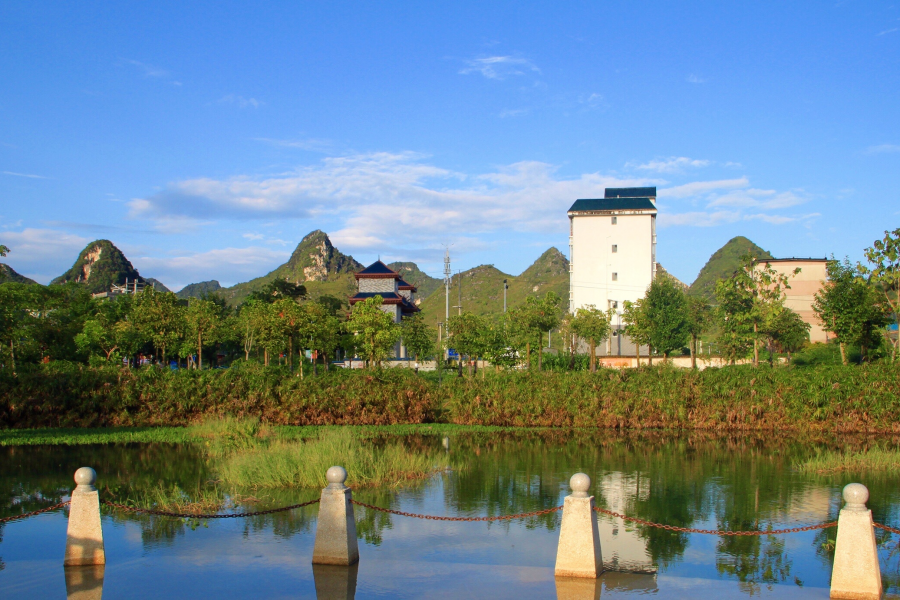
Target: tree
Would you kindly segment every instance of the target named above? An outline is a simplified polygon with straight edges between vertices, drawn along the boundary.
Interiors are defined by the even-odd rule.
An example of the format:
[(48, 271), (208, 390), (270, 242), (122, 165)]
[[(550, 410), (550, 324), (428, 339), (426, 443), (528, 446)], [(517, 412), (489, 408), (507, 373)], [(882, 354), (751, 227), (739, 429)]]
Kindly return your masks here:
[[(787, 353), (789, 364), (791, 361), (791, 354), (801, 349), (809, 340), (809, 335), (810, 325), (803, 320), (798, 313), (788, 309), (781, 312), (776, 318), (774, 326), (773, 346), (781, 352)], [(770, 354), (770, 364), (772, 359)]]
[(883, 295), (884, 302), (889, 306), (893, 315), (894, 322), (898, 327), (898, 336), (896, 341), (892, 342), (891, 358), (892, 362), (897, 360), (900, 343), (900, 227), (892, 232), (885, 231), (884, 239), (875, 241), (872, 247), (865, 250), (866, 259), (872, 266), (871, 268), (860, 266), (861, 272), (869, 276), (870, 283), (874, 284)]
[[(269, 304), (260, 302), (259, 309), (259, 327), (257, 331), (257, 342), (264, 350), (264, 365), (269, 366), (271, 356), (276, 355), (288, 349), (290, 344), (291, 332), (290, 322), (282, 317), (283, 309), (280, 303)], [(295, 304), (292, 299), (286, 301), (291, 304)]]
[(649, 337), (650, 345), (663, 355), (667, 361), (671, 351), (682, 348), (688, 341), (690, 336), (687, 314), (687, 300), (683, 289), (677, 286), (670, 276), (662, 275), (655, 277), (647, 291), (642, 304), (649, 329)]
[(185, 326), (185, 309), (173, 292), (157, 292), (153, 287), (149, 287), (137, 295), (133, 303), (133, 321), (135, 325), (153, 344), (161, 361), (165, 363), (168, 350), (177, 346), (183, 337)]
[(484, 333), (487, 328), (484, 318), (471, 312), (464, 312), (459, 315), (451, 316), (448, 322), (448, 329), (450, 342), (459, 355), (460, 359), (460, 375), (462, 371), (462, 358), (466, 356), (470, 377), (472, 373), (471, 360), (476, 360), (485, 347)]
[(258, 340), (260, 333), (265, 326), (266, 316), (267, 318), (266, 303), (255, 299), (251, 299), (244, 303), (240, 308), (236, 323), (236, 327), (244, 349), (245, 355), (245, 360), (249, 360), (249, 354), (255, 344)]
[(515, 334), (526, 347), (527, 363), (529, 370), (531, 366), (531, 343), (536, 341), (539, 352), (538, 359), (538, 371), (542, 370), (542, 352), (541, 348), (543, 332), (548, 331), (558, 326), (561, 318), (560, 311), (561, 300), (557, 294), (551, 291), (542, 298), (530, 295), (523, 304), (513, 308), (508, 312), (512, 329)]
[(191, 299), (185, 312), (186, 330), (187, 336), (192, 341), (188, 344), (195, 348), (198, 356), (198, 368), (202, 370), (202, 348), (217, 344), (224, 335), (224, 320), (221, 307), (211, 300), (197, 299)]
[(716, 283), (716, 294), (723, 333), (720, 338), (733, 364), (737, 356), (753, 347), (753, 366), (759, 365), (759, 343), (762, 338), (771, 338), (772, 330), (770, 324), (784, 309), (785, 289), (790, 289), (789, 278), (800, 272), (799, 268), (789, 275), (777, 272), (768, 262), (758, 261), (751, 255), (744, 255), (741, 267), (731, 278), (720, 280)]
[(303, 299), (306, 295), (307, 291), (304, 284), (294, 283), (281, 279), (275, 279), (259, 290), (252, 292), (248, 298), (270, 304), (285, 298), (296, 300)]
[(13, 283), (0, 284), (0, 340), (4, 349), (8, 349), (9, 359), (8, 365), (13, 376), (16, 377), (16, 347), (23, 338), (27, 339), (27, 330), (33, 317), (29, 307), (32, 303), (32, 294), (29, 286)]
[(828, 279), (821, 290), (816, 293), (813, 309), (825, 330), (834, 334), (840, 346), (842, 364), (848, 364), (846, 345), (860, 345), (861, 354), (865, 355), (866, 349), (877, 342), (878, 332), (889, 321), (887, 313), (881, 304), (879, 294), (846, 259), (842, 262), (833, 259), (827, 262), (827, 273)]
[(698, 338), (708, 330), (712, 323), (713, 315), (712, 308), (706, 298), (701, 296), (688, 296), (687, 301), (686, 315), (687, 317), (687, 327), (690, 338), (691, 364), (692, 368), (696, 369), (696, 357), (698, 350)]
[(428, 355), (433, 351), (435, 344), (435, 340), (433, 330), (429, 327), (425, 323), (421, 313), (416, 313), (403, 319), (401, 323), (402, 331), (402, 339), (408, 351), (412, 353), (417, 364), (420, 356), (424, 357)]
[(5, 257), (9, 251), (9, 248), (4, 245), (0, 244), (0, 257)]
[(82, 332), (76, 335), (74, 339), (76, 346), (82, 351), (90, 355), (94, 349), (99, 349), (104, 355), (104, 361), (109, 362), (119, 348), (115, 333), (115, 328), (106, 324), (102, 324), (98, 319), (90, 319), (84, 322)]
[(623, 308), (622, 319), (625, 324), (623, 331), (635, 345), (636, 357), (639, 366), (640, 363), (640, 350), (641, 346), (648, 345), (648, 360), (650, 365), (652, 365), (652, 352), (650, 332), (650, 323), (644, 308), (644, 301), (640, 300), (633, 302), (626, 300), (623, 304)]
[(390, 355), (394, 345), (399, 338), (401, 333), (399, 325), (395, 323), (393, 317), (381, 309), (383, 299), (380, 294), (356, 303), (353, 307), (349, 318), (346, 324), (347, 330), (358, 337), (359, 345), (363, 359), (373, 366), (380, 366), (381, 362)]
[(596, 372), (596, 347), (608, 337), (610, 329), (611, 312), (604, 312), (592, 305), (587, 305), (576, 310), (571, 322), (571, 328), (575, 335), (588, 343), (590, 358), (590, 372)]

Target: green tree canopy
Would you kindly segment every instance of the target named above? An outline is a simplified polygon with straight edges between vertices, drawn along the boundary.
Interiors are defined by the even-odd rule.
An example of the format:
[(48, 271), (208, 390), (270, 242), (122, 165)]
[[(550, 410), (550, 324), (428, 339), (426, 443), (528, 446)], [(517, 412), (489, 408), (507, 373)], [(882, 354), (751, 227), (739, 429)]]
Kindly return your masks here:
[(871, 267), (860, 267), (861, 272), (869, 276), (869, 280), (882, 293), (884, 301), (890, 308), (894, 321), (898, 326), (898, 337), (892, 344), (891, 359), (896, 362), (900, 345), (900, 227), (890, 232), (886, 231), (883, 239), (875, 241), (872, 247), (865, 249), (865, 255)]
[(416, 362), (418, 362), (420, 356), (424, 358), (434, 351), (436, 340), (436, 332), (425, 323), (424, 319), (420, 313), (416, 313), (403, 319), (401, 323), (402, 329), (402, 339), (409, 352), (413, 355)]
[(383, 299), (380, 294), (359, 302), (354, 305), (346, 325), (348, 331), (357, 336), (357, 347), (363, 359), (373, 366), (379, 366), (382, 361), (389, 357), (401, 333), (399, 325), (395, 323), (393, 317), (381, 309)]
[(596, 347), (606, 339), (610, 332), (611, 313), (607, 311), (602, 311), (592, 304), (577, 309), (571, 320), (571, 329), (575, 335), (585, 341), (589, 347), (590, 363), (590, 372), (596, 372)]
[(647, 291), (642, 304), (648, 327), (650, 345), (663, 355), (667, 359), (672, 351), (681, 348), (687, 344), (690, 336), (687, 299), (683, 289), (676, 285), (671, 277), (663, 275), (655, 277)]

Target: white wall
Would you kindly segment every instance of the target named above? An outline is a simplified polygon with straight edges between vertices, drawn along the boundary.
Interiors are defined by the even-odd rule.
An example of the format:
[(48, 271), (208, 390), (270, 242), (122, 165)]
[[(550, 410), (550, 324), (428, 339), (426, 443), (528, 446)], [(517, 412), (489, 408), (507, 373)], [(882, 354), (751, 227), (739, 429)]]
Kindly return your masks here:
[[(578, 215), (570, 218), (571, 232), (570, 258), (571, 262), (570, 292), (572, 310), (591, 304), (602, 310), (607, 310), (610, 301), (617, 301), (620, 314), (625, 300), (635, 301), (643, 297), (652, 280), (654, 269), (654, 214), (626, 215), (619, 214), (615, 226), (610, 215)], [(617, 273), (617, 281), (612, 280), (612, 273)], [(617, 245), (617, 252), (612, 252), (612, 245)]]

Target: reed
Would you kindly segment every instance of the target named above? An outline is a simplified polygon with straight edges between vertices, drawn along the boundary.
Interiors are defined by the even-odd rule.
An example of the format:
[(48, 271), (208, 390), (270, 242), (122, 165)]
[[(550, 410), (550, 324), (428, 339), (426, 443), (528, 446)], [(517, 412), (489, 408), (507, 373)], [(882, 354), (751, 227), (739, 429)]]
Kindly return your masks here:
[(881, 472), (894, 473), (900, 471), (900, 452), (896, 449), (884, 449), (876, 447), (870, 449), (858, 451), (826, 451), (818, 452), (815, 456), (803, 461), (796, 462), (794, 466), (798, 471), (806, 473), (826, 474), (842, 472), (865, 473)]

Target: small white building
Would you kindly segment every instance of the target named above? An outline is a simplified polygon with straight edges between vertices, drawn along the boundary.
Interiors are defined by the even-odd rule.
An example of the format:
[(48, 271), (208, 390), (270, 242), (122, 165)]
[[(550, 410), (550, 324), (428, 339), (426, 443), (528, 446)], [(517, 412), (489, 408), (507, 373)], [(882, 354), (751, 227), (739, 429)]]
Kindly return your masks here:
[[(381, 309), (393, 317), (395, 323), (400, 323), (404, 315), (416, 313), (420, 310), (415, 304), (414, 294), (418, 291), (415, 286), (404, 281), (399, 273), (391, 269), (380, 260), (355, 274), (358, 287), (357, 293), (348, 299), (351, 306), (357, 303), (377, 295), (382, 297), (383, 301)], [(395, 347), (395, 358), (406, 358), (406, 349), (400, 340)]]
[(577, 199), (568, 211), (570, 223), (570, 279), (569, 310), (573, 312), (587, 305), (593, 305), (602, 310), (613, 309), (618, 315), (612, 322), (614, 334), (607, 343), (598, 348), (598, 353), (612, 355), (634, 355), (634, 346), (618, 332), (623, 326), (621, 315), (624, 301), (636, 301), (643, 298), (656, 273), (656, 187), (636, 188), (607, 188), (603, 199)]

